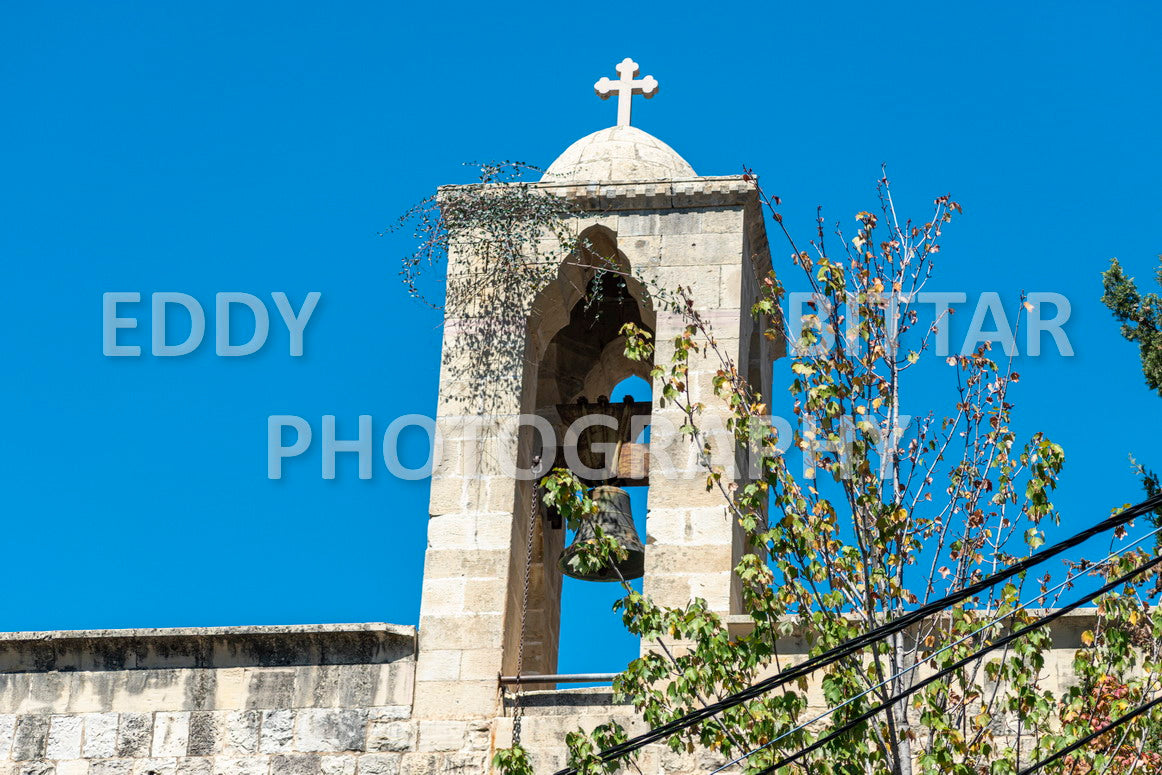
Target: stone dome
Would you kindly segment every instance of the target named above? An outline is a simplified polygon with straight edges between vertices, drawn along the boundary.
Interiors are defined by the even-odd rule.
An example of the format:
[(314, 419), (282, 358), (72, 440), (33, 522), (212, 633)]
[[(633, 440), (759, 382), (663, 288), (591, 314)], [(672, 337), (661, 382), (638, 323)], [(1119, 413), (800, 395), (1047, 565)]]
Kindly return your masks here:
[(634, 126), (614, 126), (591, 134), (573, 143), (552, 163), (542, 177), (542, 182), (603, 182), (687, 178), (697, 176), (692, 167), (668, 145)]

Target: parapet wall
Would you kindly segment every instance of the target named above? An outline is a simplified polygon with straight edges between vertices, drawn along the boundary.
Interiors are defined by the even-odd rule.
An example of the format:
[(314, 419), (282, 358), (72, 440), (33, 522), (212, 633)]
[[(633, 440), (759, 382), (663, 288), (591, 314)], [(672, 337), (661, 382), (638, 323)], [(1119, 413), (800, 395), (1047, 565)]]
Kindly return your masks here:
[[(486, 775), (493, 750), (511, 745), (516, 696), (496, 686), (496, 703), (480, 716), (455, 719), (415, 714), (416, 628), (376, 624), (0, 634), (0, 775)], [(524, 710), (523, 739), (537, 773), (550, 773), (565, 765), (566, 733), (617, 719), (634, 735), (647, 729), (630, 706), (615, 702), (609, 688), (565, 688), (527, 692), (519, 700)], [(1059, 690), (1073, 682), (1072, 660), (1081, 643), (1081, 632), (1094, 626), (1092, 609), (1071, 613), (1052, 625), (1053, 644), (1042, 673), (1045, 688)], [(712, 770), (722, 760), (706, 750), (678, 754), (657, 743), (643, 750), (637, 763), (642, 775), (694, 775)], [(793, 636), (780, 640), (780, 652), (792, 662), (806, 657), (808, 643)], [(827, 707), (814, 680), (808, 691), (809, 716)], [(739, 617), (730, 626), (738, 634), (750, 624)]]
[[(563, 689), (531, 692), (523, 697), (522, 742), (529, 751), (534, 772), (548, 775), (566, 765), (565, 736), (579, 727), (590, 731), (599, 724), (615, 719), (623, 725), (631, 736), (647, 731), (647, 726), (629, 705), (615, 703), (609, 688)], [(1096, 626), (1096, 613), (1092, 607), (1068, 612), (1048, 626), (1052, 641), (1040, 673), (1040, 687), (1060, 694), (1077, 682), (1073, 664), (1078, 650), (1084, 648), (1082, 633)], [(725, 763), (726, 759), (719, 754), (704, 749), (676, 752), (662, 744), (652, 744), (639, 751), (636, 766), (625, 766), (624, 772), (646, 775), (705, 775)], [(778, 646), (784, 668), (807, 659), (811, 643), (807, 637), (792, 635), (779, 638)], [(829, 706), (823, 695), (820, 677), (817, 673), (808, 683), (806, 694), (807, 706), (802, 716), (804, 720), (823, 714)], [(496, 725), (496, 747), (510, 745), (512, 731), (511, 718), (516, 701), (510, 689), (504, 700), (504, 716)], [(994, 732), (1009, 739), (1028, 734), (1017, 725), (1015, 716), (997, 712), (993, 724)], [(754, 623), (749, 617), (737, 616), (728, 621), (731, 633), (736, 636), (749, 632)], [(932, 674), (932, 666), (921, 666), (915, 674), (918, 679)], [(775, 675), (776, 669), (772, 664), (768, 670), (755, 677), (757, 681)], [(1027, 612), (1034, 617), (1048, 614), (1052, 609), (1031, 609)], [(985, 655), (984, 661), (1001, 658), (1004, 654), (999, 650)], [(989, 632), (994, 638), (1007, 632), (999, 626)], [(920, 719), (913, 714), (913, 722), (920, 726)], [(981, 614), (983, 624), (989, 616)]]
[(411, 720), (416, 638), (414, 628), (382, 624), (336, 625), (0, 634), (0, 775), (229, 775), (397, 773), (403, 751), (413, 748), (415, 735)]

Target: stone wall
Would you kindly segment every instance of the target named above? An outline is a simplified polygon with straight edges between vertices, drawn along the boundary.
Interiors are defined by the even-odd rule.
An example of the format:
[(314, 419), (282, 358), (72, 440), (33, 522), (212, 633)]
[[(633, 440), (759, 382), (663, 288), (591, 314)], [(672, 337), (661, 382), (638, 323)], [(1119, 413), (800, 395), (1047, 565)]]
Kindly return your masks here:
[[(607, 688), (578, 688), (528, 692), (520, 699), (523, 708), (522, 743), (529, 751), (534, 770), (539, 775), (548, 775), (566, 766), (565, 735), (579, 728), (590, 731), (599, 724), (615, 719), (623, 725), (631, 736), (645, 732), (648, 728), (629, 705), (614, 703), (611, 691)], [(1040, 675), (1040, 687), (1058, 694), (1077, 682), (1072, 661), (1082, 645), (1082, 633), (1096, 626), (1094, 609), (1080, 609), (1064, 616), (1049, 627), (1052, 643)], [(724, 763), (726, 758), (707, 750), (675, 752), (664, 744), (651, 744), (638, 753), (636, 766), (627, 765), (622, 771), (639, 775), (705, 775)], [(805, 637), (780, 638), (779, 647), (785, 667), (806, 659), (809, 645)], [(516, 700), (510, 690), (504, 698), (504, 716), (496, 722), (495, 745), (501, 747), (511, 745), (512, 715)], [(807, 684), (807, 707), (802, 716), (805, 720), (820, 715), (828, 708), (817, 676)], [(1011, 738), (1019, 733), (1015, 718), (997, 712), (992, 729), (1001, 736)], [(753, 623), (748, 617), (736, 616), (728, 621), (731, 632), (737, 635), (749, 630)], [(931, 668), (922, 667), (916, 672), (919, 679), (931, 675)], [(1051, 609), (1029, 610), (1034, 617), (1047, 614)], [(1001, 657), (1002, 650), (985, 655), (984, 661)], [(773, 667), (756, 678), (765, 678), (776, 673)]]
[[(511, 744), (515, 694), (492, 683), (492, 705), (480, 716), (452, 719), (445, 712), (415, 713), (416, 629), (384, 624), (0, 634), (0, 775), (485, 775), (495, 749)], [(579, 728), (588, 730), (615, 717), (633, 734), (646, 730), (629, 706), (614, 702), (609, 688), (565, 688), (524, 692), (523, 739), (538, 773), (550, 773), (565, 765), (565, 734)], [(1071, 664), (1084, 630), (1093, 627), (1093, 612), (1083, 610), (1068, 615), (1052, 627), (1053, 645), (1042, 674), (1045, 688), (1059, 690), (1073, 681)], [(643, 775), (691, 775), (713, 769), (717, 758), (708, 752), (677, 754), (658, 744), (644, 750), (637, 763)], [(804, 639), (786, 638), (779, 649), (792, 663), (806, 655)], [(810, 686), (808, 717), (824, 707), (817, 685)], [(729, 625), (738, 634), (749, 624), (738, 616)]]
[(415, 629), (383, 624), (0, 634), (0, 775), (377, 775), (400, 772), (402, 755), (417, 745), (411, 713), (415, 660)]

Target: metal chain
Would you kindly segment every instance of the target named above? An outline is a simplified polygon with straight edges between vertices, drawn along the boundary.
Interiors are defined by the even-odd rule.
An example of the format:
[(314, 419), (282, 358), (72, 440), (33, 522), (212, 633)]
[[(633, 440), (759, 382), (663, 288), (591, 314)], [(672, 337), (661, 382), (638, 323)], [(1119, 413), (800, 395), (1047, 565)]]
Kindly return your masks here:
[[(520, 620), (516, 668), (517, 686), (514, 707), (512, 743), (514, 747), (520, 744), (522, 725), (522, 706), (523, 684), (520, 680), (522, 675), (527, 614), (534, 543), (539, 490), (539, 483), (534, 483), (531, 488), (528, 516), (528, 529)], [(532, 470), (535, 476), (540, 473), (540, 456), (535, 456), (532, 461)]]

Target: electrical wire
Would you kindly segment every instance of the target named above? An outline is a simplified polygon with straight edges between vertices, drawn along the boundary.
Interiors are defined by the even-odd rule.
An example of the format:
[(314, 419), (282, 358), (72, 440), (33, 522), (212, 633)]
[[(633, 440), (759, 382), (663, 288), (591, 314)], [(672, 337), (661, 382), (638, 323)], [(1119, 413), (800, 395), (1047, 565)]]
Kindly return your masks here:
[(1066, 578), (1055, 586), (1042, 592), (1036, 597), (1019, 605), (1011, 611), (987, 622), (980, 627), (957, 640), (943, 646), (917, 662), (869, 688), (771, 740), (739, 756), (711, 771), (708, 775), (714, 775), (727, 769), (776, 744), (787, 737), (825, 719), (832, 714), (932, 661), (941, 654), (969, 640), (1027, 608), (1034, 602), (1043, 600), (1079, 579), (1110, 563), (1115, 559), (1150, 538), (1162, 532), (1162, 527), (1158, 527), (1131, 543), (1109, 554), (1102, 560)]
[(1161, 554), (1074, 602), (1050, 613), (961, 659), (862, 713), (828, 734), (796, 752), (759, 771), (754, 775), (769, 775), (838, 738), (901, 700), (960, 669), (986, 654), (1008, 644), (1033, 630), (1038, 629), (1119, 586), (1162, 563)]
[[(1025, 572), (1030, 568), (1081, 544), (1096, 535), (1119, 526), (1162, 507), (1162, 493), (1158, 493), (1066, 539), (1042, 550), (954, 593), (915, 609), (827, 651), (707, 706), (693, 711), (601, 752), (598, 756), (603, 761), (611, 761), (690, 727), (709, 717), (754, 698), (772, 689), (803, 677), (909, 627), (930, 615), (963, 601), (996, 584)], [(576, 767), (568, 767), (557, 771), (553, 775), (577, 775)]]
[(1149, 702), (1139, 706), (1100, 728), (1088, 734), (1062, 749), (1020, 771), (1017, 775), (1028, 775), (1048, 765), (1069, 754), (1108, 732), (1162, 704), (1162, 694)]

